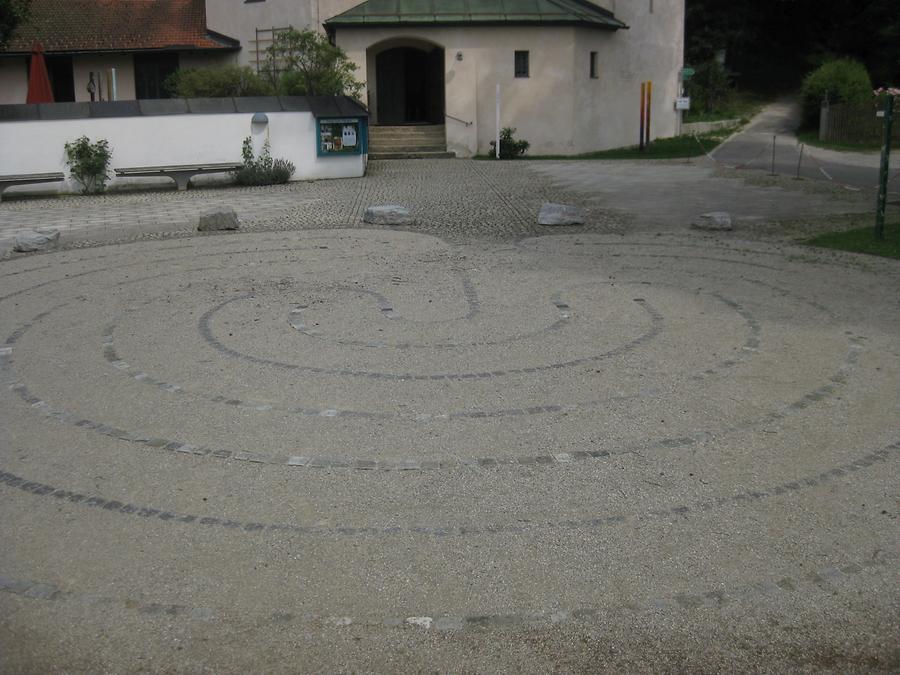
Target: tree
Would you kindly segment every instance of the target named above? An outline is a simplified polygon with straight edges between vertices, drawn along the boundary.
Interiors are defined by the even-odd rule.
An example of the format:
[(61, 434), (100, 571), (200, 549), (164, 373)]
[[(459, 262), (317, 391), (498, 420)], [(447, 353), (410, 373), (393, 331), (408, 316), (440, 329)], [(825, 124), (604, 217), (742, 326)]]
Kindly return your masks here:
[(329, 42), (326, 36), (310, 30), (299, 31), (291, 29), (278, 33), (267, 51), (267, 71), (272, 83), (281, 95), (347, 95), (357, 97), (361, 94), (362, 84), (355, 79), (355, 67), (343, 50)]
[(30, 0), (0, 0), (0, 47), (4, 46), (8, 41), (16, 27), (28, 18), (30, 5)]
[(738, 3), (733, 0), (686, 0), (686, 51), (689, 64), (697, 64), (707, 60), (719, 50), (727, 49), (727, 62), (730, 69), (740, 74), (743, 82), (753, 84), (796, 85), (805, 73), (834, 58), (851, 57), (863, 62), (877, 84), (900, 84), (900, 3), (896, 0), (759, 0)]

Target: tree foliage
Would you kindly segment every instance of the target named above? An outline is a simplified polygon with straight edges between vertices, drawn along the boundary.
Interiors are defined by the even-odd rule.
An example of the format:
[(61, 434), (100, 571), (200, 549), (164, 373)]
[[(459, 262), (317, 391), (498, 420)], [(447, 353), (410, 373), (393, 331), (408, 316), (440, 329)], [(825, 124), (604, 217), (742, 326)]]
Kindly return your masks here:
[(720, 50), (727, 50), (727, 65), (746, 79), (768, 82), (780, 80), (795, 85), (803, 74), (834, 58), (851, 57), (863, 62), (877, 84), (900, 84), (900, 2), (896, 0), (757, 0), (751, 2), (735, 2), (731, 0), (686, 0), (686, 50), (689, 63), (701, 63)]
[(16, 27), (28, 18), (30, 6), (30, 0), (0, 0), (0, 48), (7, 43)]
[(863, 103), (872, 101), (873, 94), (872, 83), (868, 72), (863, 64), (851, 59), (836, 59), (825, 63), (804, 78), (802, 86), (804, 125), (811, 128), (817, 126), (821, 102), (825, 100), (831, 103)]
[(261, 96), (274, 95), (274, 87), (251, 68), (247, 66), (228, 65), (226, 66), (189, 68), (177, 71), (166, 79), (165, 86), (168, 92), (173, 96), (181, 98)]
[(281, 95), (347, 95), (357, 97), (361, 94), (362, 84), (355, 79), (356, 68), (343, 50), (329, 42), (326, 36), (310, 30), (299, 31), (291, 29), (278, 33), (267, 51), (267, 73), (271, 82)]

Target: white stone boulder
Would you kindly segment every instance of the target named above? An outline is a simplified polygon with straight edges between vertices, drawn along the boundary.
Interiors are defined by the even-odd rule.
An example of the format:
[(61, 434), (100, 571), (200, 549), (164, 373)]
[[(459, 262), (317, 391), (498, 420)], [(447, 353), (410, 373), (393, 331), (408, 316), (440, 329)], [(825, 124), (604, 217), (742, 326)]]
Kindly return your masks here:
[(571, 205), (551, 203), (545, 203), (541, 208), (538, 217), (538, 221), (539, 225), (552, 226), (579, 225), (584, 223), (584, 218), (580, 210), (576, 207)]
[(371, 206), (367, 208), (363, 219), (365, 223), (380, 225), (411, 225), (415, 223), (415, 220), (407, 208), (400, 205), (381, 205), (379, 206)]
[(726, 212), (711, 212), (700, 215), (696, 218), (691, 225), (692, 228), (705, 231), (729, 231), (733, 230), (733, 222), (730, 214)]
[(33, 230), (26, 230), (16, 235), (13, 250), (19, 252), (31, 252), (47, 250), (54, 248), (58, 243), (60, 235), (59, 230), (50, 228), (40, 228)]

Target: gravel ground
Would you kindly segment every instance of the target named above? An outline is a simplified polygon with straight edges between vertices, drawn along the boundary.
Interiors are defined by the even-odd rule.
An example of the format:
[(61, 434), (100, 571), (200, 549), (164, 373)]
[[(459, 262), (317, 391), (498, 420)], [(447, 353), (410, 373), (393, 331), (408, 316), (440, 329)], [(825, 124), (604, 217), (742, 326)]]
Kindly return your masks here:
[[(813, 672), (895, 672), (900, 667), (897, 548), (900, 368), (898, 262), (824, 253), (739, 232), (717, 236), (692, 233), (677, 219), (650, 222), (631, 188), (614, 191), (615, 170), (607, 163), (373, 163), (371, 179), (272, 188), (110, 196), (88, 200), (92, 212), (178, 208), (186, 216), (216, 200), (241, 210), (249, 231), (224, 237), (121, 230), (134, 241), (99, 246), (90, 236), (55, 253), (7, 258), (0, 265), (0, 671), (5, 672)], [(749, 205), (772, 193), (766, 213), (785, 216), (803, 202), (826, 212), (819, 195), (712, 176), (709, 196), (724, 184)], [(365, 204), (406, 201), (420, 220), (419, 231), (371, 230), (357, 222)], [(532, 213), (547, 199), (582, 204), (589, 215), (586, 227), (538, 231)], [(3, 203), (0, 220), (73, 212), (86, 207), (77, 199)], [(665, 182), (665, 167), (649, 172), (646, 195)], [(830, 205), (840, 214), (854, 205), (841, 199)], [(688, 213), (675, 195), (670, 210)]]

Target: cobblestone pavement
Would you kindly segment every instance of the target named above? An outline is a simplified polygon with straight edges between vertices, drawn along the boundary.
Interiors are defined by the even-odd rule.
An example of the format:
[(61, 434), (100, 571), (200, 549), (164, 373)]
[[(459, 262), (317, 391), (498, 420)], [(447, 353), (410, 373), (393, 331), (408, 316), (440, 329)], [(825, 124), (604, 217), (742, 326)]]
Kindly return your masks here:
[[(312, 190), (341, 216), (305, 225), (303, 201), (244, 235), (152, 239), (6, 259), (0, 269), (0, 672), (352, 672), (895, 671), (900, 667), (897, 523), (900, 446), (900, 266), (895, 262), (695, 233), (651, 231), (596, 209), (586, 229), (532, 237), (531, 207), (547, 197), (578, 197), (563, 184), (551, 188), (541, 172), (453, 161), (459, 184), (434, 187), (399, 164), (378, 168), (353, 203), (322, 195), (350, 181), (272, 189), (118, 196), (90, 201), (136, 209), (159, 201), (187, 209), (222, 194), (246, 213), (276, 192), (289, 202)], [(339, 227), (367, 202), (417, 193), (445, 194), (446, 207), (416, 210), (430, 233)], [(521, 186), (513, 217), (487, 208), (459, 188), (487, 199), (502, 181)], [(1, 210), (33, 214), (43, 202), (12, 202)]]
[[(540, 234), (536, 221), (541, 204), (547, 201), (584, 201), (561, 186), (554, 187), (542, 175), (525, 169), (523, 164), (464, 161), (419, 161), (371, 162), (365, 178), (292, 183), (284, 186), (249, 188), (191, 189), (185, 192), (163, 191), (7, 201), (0, 204), (0, 253), (9, 248), (17, 231), (41, 226), (61, 229), (63, 243), (119, 240), (146, 234), (195, 230), (199, 214), (211, 207), (223, 205), (234, 207), (247, 229), (297, 229), (360, 226), (367, 205), (398, 203), (408, 206), (418, 222), (415, 230), (435, 233), (446, 238), (474, 237), (496, 239)], [(587, 205), (588, 229), (606, 232), (620, 231), (627, 218)]]

